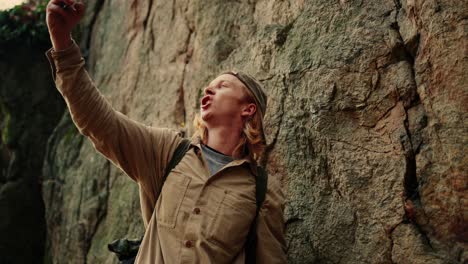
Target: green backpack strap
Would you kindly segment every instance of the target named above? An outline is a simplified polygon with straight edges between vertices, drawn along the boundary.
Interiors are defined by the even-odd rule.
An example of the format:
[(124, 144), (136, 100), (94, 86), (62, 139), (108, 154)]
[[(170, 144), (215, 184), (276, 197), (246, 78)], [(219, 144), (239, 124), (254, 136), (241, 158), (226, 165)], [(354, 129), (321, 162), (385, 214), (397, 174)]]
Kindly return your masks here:
[(179, 144), (174, 152), (172, 157), (167, 166), (165, 172), (163, 179), (163, 184), (169, 174), (181, 160), (189, 149), (191, 141), (187, 138), (183, 138), (181, 142)]
[(245, 245), (245, 256), (246, 254), (245, 263), (248, 264), (256, 264), (256, 252), (257, 238), (256, 234), (257, 224), (258, 215), (261, 207), (265, 199), (267, 188), (268, 176), (266, 171), (261, 167), (257, 166), (256, 189), (256, 206), (257, 204), (256, 214), (254, 220), (252, 221)]

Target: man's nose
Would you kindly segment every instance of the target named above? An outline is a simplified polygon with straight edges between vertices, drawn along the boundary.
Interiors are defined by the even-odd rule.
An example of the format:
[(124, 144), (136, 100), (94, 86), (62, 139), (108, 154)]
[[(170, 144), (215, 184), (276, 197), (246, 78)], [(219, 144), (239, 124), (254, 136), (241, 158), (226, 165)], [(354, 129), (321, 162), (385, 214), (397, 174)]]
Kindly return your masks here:
[(207, 86), (204, 90), (204, 94), (207, 95), (213, 95), (214, 93), (214, 92), (212, 88), (208, 86), (208, 88)]

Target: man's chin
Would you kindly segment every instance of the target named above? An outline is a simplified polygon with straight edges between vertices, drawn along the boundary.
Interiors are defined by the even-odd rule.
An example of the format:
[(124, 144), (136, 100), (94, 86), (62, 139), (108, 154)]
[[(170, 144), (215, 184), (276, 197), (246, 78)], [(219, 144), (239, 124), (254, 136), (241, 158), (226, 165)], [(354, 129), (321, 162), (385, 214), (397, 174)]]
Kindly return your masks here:
[(209, 113), (205, 111), (202, 111), (200, 114), (201, 119), (205, 122), (209, 121), (210, 120), (212, 115)]

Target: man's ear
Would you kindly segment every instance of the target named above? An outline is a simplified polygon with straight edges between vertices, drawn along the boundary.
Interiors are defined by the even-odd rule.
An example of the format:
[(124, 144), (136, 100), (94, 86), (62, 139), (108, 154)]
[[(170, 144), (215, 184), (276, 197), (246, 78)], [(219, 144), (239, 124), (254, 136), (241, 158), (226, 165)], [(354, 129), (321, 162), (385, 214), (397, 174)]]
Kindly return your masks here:
[(249, 103), (251, 104), (244, 105), (241, 112), (241, 116), (244, 117), (253, 117), (257, 109), (256, 105), (253, 103)]

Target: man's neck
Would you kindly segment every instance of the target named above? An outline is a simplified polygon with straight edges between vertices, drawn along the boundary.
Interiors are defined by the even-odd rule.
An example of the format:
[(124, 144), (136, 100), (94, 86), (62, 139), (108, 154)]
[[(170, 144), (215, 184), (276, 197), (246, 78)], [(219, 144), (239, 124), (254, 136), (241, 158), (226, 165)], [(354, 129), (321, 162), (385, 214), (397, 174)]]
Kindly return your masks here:
[(231, 127), (217, 127), (208, 129), (208, 139), (206, 145), (215, 150), (226, 155), (230, 156), (234, 156), (234, 152), (240, 140), (240, 132), (235, 129)]

